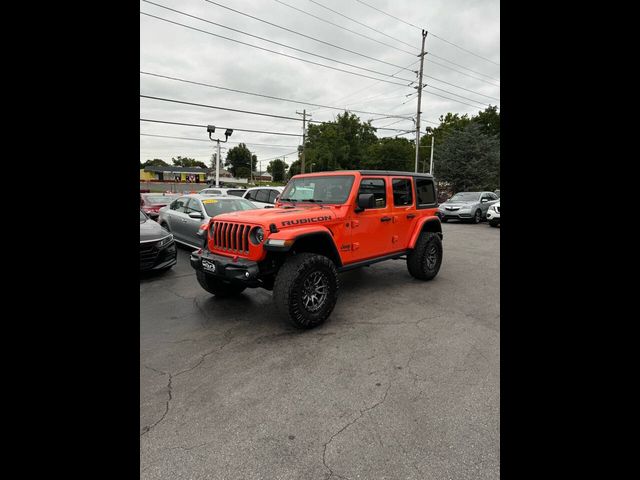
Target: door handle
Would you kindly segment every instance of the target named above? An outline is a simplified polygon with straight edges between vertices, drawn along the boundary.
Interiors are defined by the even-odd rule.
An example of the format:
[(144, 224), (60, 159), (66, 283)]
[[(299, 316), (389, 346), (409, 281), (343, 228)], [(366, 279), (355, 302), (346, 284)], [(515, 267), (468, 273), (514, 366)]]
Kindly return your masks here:
[(415, 218), (416, 216), (416, 214), (407, 214), (406, 218), (407, 217), (409, 219)]
[(380, 219), (381, 222), (386, 222), (391, 221), (391, 217), (385, 216)]

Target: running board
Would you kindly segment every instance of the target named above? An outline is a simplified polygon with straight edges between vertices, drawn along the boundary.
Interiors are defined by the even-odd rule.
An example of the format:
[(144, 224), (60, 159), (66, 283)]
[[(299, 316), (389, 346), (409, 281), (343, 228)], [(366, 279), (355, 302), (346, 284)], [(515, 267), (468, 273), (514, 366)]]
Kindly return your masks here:
[(380, 257), (375, 258), (361, 261), (346, 265), (338, 268), (338, 272), (343, 272), (362, 267), (367, 266), (384, 261), (394, 259), (399, 259), (406, 258), (406, 254), (410, 251), (406, 250), (407, 251), (398, 252)]

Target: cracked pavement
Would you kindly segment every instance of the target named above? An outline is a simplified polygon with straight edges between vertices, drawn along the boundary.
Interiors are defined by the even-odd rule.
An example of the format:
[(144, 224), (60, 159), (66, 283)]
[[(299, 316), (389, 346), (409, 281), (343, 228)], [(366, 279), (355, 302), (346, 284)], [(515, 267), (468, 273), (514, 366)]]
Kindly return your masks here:
[(341, 274), (341, 291), (335, 310), (325, 325), (308, 332), (295, 331), (277, 316), (269, 291), (249, 289), (236, 298), (217, 300), (199, 287), (189, 263), (189, 249), (178, 249), (178, 265), (165, 274), (140, 276), (140, 474), (143, 479), (499, 479), (500, 321), (499, 298), (499, 229), (483, 224), (444, 223), (444, 261), (439, 275), (431, 282), (419, 282), (408, 275), (405, 260), (390, 261)]

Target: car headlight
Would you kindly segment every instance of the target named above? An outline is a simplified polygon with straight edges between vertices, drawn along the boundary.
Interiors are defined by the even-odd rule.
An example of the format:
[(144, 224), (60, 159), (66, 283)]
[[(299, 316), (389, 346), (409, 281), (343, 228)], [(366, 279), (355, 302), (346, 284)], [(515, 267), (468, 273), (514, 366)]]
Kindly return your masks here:
[(260, 245), (263, 242), (264, 238), (264, 230), (260, 227), (256, 227), (250, 231), (250, 238), (252, 242), (256, 245)]
[(170, 234), (170, 235), (164, 238), (157, 242), (156, 243), (156, 247), (158, 248), (162, 248), (169, 244), (173, 242), (173, 238), (174, 239), (172, 234)]
[(495, 211), (495, 207), (496, 206), (492, 205), (489, 207), (489, 211)]

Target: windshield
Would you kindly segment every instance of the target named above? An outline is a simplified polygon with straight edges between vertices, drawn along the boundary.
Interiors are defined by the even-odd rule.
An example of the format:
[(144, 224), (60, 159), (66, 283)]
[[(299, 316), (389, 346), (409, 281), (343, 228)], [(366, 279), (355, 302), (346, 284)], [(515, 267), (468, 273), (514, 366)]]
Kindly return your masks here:
[(280, 197), (282, 201), (320, 202), (324, 203), (341, 204), (345, 203), (349, 195), (354, 179), (354, 175), (337, 175), (333, 176), (298, 178), (291, 179)]
[(140, 212), (140, 223), (142, 223), (146, 221), (147, 219), (146, 215), (141, 211)]
[(238, 211), (250, 210), (258, 208), (254, 204), (247, 200), (240, 198), (229, 198), (227, 199), (221, 198), (215, 199), (206, 199), (202, 200), (206, 212), (209, 217), (214, 217), (221, 214)]
[(145, 202), (151, 204), (167, 204), (171, 202), (175, 197), (176, 196), (172, 196), (162, 195), (152, 196), (146, 195), (145, 197), (144, 195)]
[(452, 202), (459, 202), (478, 201), (480, 196), (480, 192), (464, 192), (462, 193), (458, 193), (453, 196), (449, 201)]

